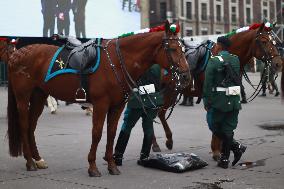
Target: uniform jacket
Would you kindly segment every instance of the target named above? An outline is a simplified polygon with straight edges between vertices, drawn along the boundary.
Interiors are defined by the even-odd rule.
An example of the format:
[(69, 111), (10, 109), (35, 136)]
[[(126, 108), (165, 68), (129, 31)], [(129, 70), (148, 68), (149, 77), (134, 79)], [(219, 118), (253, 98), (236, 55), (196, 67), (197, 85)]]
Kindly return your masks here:
[(235, 55), (231, 54), (227, 51), (221, 51), (218, 55), (210, 58), (205, 72), (205, 80), (203, 88), (203, 96), (204, 106), (208, 108), (214, 108), (218, 110), (223, 112), (227, 112), (241, 109), (240, 97), (239, 95), (227, 96), (226, 92), (220, 91), (216, 91), (216, 87), (221, 87), (225, 88), (237, 85), (231, 81), (222, 83), (226, 75), (223, 64), (226, 62), (230, 63), (234, 71), (239, 74), (240, 72), (240, 63), (238, 57)]
[[(161, 92), (160, 94), (161, 70), (161, 69), (159, 65), (158, 64), (154, 64), (146, 73), (141, 76), (137, 82), (138, 86), (142, 86), (146, 85), (153, 84), (155, 85), (155, 89), (156, 93), (154, 94), (155, 96), (155, 98), (162, 99), (163, 99), (163, 96)], [(128, 108), (130, 105), (130, 108), (142, 108), (141, 102), (137, 99), (135, 95), (131, 95), (128, 102)], [(144, 98), (147, 102), (148, 97), (145, 95), (141, 95), (142, 100), (144, 100)], [(154, 98), (153, 100), (152, 98), (153, 102), (155, 102)]]

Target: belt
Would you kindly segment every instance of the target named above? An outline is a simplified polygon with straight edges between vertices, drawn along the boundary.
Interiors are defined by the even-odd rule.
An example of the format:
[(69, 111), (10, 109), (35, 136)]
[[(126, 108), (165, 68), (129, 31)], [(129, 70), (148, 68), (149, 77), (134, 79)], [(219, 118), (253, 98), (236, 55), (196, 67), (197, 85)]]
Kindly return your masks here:
[(212, 91), (222, 92), (226, 92), (228, 89), (229, 88), (219, 87), (215, 87), (217, 88), (213, 88)]

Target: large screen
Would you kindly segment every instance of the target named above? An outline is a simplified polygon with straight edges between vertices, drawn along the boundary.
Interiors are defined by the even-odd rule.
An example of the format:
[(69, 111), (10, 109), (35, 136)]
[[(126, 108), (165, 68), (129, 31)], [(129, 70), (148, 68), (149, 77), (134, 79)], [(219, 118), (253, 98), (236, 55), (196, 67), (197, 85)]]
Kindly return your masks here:
[(141, 21), (139, 9), (139, 0), (0, 0), (0, 35), (5, 36), (23, 36), (34, 37), (49, 36), (53, 33), (58, 33), (71, 36), (93, 38), (97, 37), (110, 38), (116, 37), (121, 34), (137, 30), (139, 30)]

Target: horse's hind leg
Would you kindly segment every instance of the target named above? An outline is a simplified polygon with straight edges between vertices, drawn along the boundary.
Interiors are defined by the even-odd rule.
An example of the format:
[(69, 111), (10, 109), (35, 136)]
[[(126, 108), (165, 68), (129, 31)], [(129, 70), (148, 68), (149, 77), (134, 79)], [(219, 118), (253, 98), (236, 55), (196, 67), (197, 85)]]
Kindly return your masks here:
[(152, 141), (152, 148), (153, 152), (161, 152), (161, 150), (156, 140), (155, 133), (154, 133)]
[(165, 118), (166, 110), (164, 109), (162, 109), (158, 114), (159, 117), (163, 126), (166, 136), (167, 140), (166, 143), (166, 147), (170, 150), (171, 150), (173, 146), (173, 142), (171, 129), (170, 129), (168, 124)]
[(30, 125), (29, 126), (29, 143), (31, 148), (32, 156), (35, 161), (37, 168), (42, 169), (44, 169), (48, 167), (45, 161), (40, 157), (36, 144), (35, 137), (34, 133), (36, 128), (38, 119), (42, 112), (44, 108), (45, 100), (46, 102), (47, 95), (43, 93), (40, 89), (35, 89), (32, 94), (30, 101), (29, 120)]
[(23, 151), (25, 159), (27, 160), (26, 167), (28, 171), (33, 171), (37, 170), (35, 163), (32, 158), (32, 155), (30, 147), (29, 136), (29, 106), (30, 94), (28, 90), (25, 91), (21, 90), (17, 90), (20, 91), (17, 95), (16, 93), (17, 104), (19, 116), (19, 122), (21, 133), (21, 138), (23, 145)]
[(116, 133), (118, 122), (119, 119), (124, 107), (124, 104), (123, 106), (112, 108), (109, 109), (107, 117), (107, 141), (105, 157), (104, 159), (108, 162), (108, 169), (110, 174), (113, 175), (119, 175), (120, 173), (120, 172), (117, 167), (113, 158), (113, 150), (114, 140)]

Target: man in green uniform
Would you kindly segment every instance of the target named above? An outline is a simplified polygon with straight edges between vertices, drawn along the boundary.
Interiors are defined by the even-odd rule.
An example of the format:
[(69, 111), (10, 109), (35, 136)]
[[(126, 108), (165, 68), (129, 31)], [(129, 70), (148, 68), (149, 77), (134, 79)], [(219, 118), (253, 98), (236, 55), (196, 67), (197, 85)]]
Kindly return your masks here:
[[(276, 97), (280, 95), (280, 94), (276, 81), (275, 77), (276, 73), (274, 69), (273, 69), (271, 65), (269, 65), (266, 67), (264, 62), (260, 61), (260, 72), (262, 81), (262, 92), (261, 96), (266, 96), (267, 83), (268, 83), (268, 87), (271, 94), (272, 94), (274, 90), (276, 91), (275, 96)], [(263, 76), (261, 75), (264, 74)]]
[(225, 37), (218, 37), (215, 52), (212, 52), (214, 56), (210, 58), (205, 73), (205, 79), (203, 91), (203, 95), (204, 106), (207, 112), (207, 119), (208, 125), (213, 134), (219, 138), (222, 142), (221, 156), (217, 166), (224, 168), (228, 168), (230, 152), (231, 149), (234, 154), (234, 160), (231, 165), (235, 165), (238, 162), (247, 147), (240, 144), (233, 139), (234, 131), (237, 127), (239, 110), (241, 109), (240, 96), (240, 80), (239, 76), (240, 70), (240, 65), (238, 57), (229, 53), (227, 50), (230, 45), (230, 40)]
[[(140, 118), (142, 118), (142, 124), (144, 136), (140, 157), (137, 163), (142, 166), (144, 160), (146, 160), (149, 156), (151, 148), (153, 135), (154, 134), (153, 127), (153, 121), (157, 114), (158, 107), (163, 104), (163, 97), (160, 92), (161, 70), (159, 65), (155, 64), (138, 80), (139, 89), (134, 89), (137, 91), (130, 98), (128, 102), (127, 107), (124, 113), (124, 122), (121, 129), (117, 142), (115, 149), (114, 158), (116, 165), (121, 166), (123, 157), (132, 129)], [(142, 106), (146, 107), (144, 110)], [(151, 100), (148, 99), (151, 98)]]

